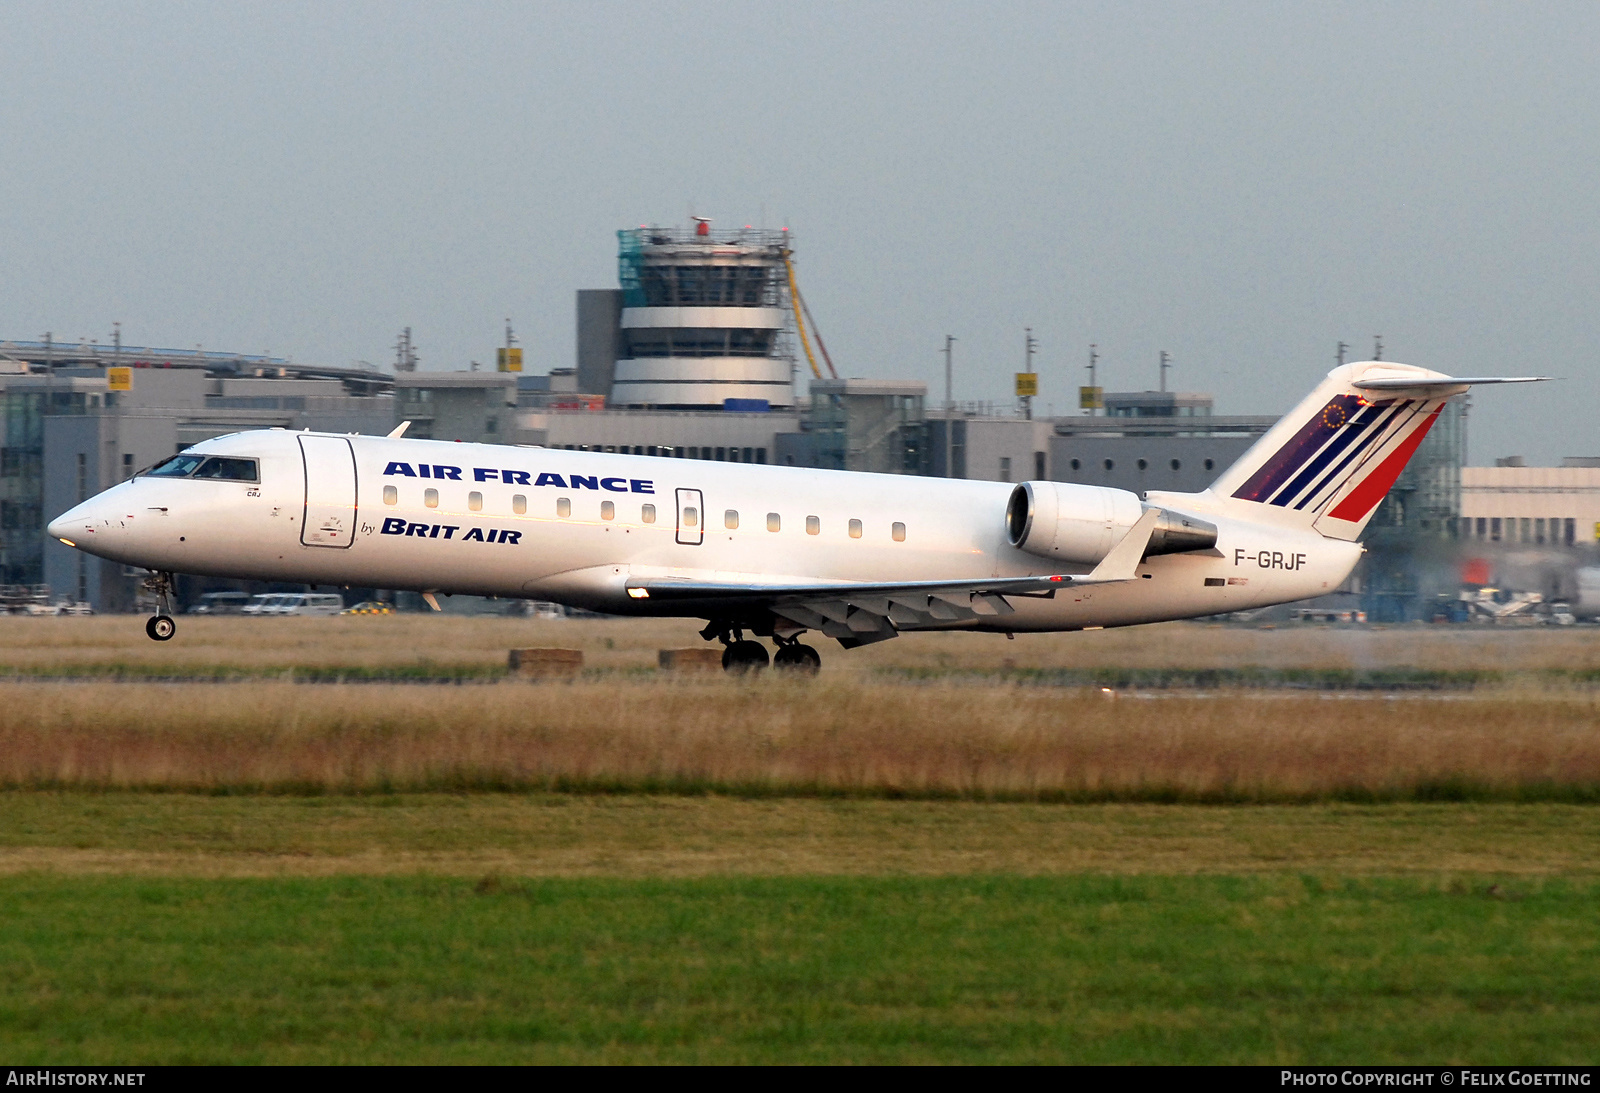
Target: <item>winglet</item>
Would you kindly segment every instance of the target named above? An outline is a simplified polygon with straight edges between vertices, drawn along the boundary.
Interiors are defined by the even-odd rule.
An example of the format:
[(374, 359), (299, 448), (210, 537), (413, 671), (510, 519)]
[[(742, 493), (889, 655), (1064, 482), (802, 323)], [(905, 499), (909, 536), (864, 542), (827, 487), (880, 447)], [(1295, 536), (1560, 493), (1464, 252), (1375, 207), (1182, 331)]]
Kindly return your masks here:
[(401, 438), (412, 423), (409, 419), (402, 422), (386, 434), (386, 438)]
[(1105, 583), (1132, 580), (1137, 576), (1137, 567), (1143, 559), (1156, 524), (1163, 512), (1156, 508), (1147, 508), (1125, 535), (1099, 563), (1087, 577), (1080, 578), (1073, 583)]

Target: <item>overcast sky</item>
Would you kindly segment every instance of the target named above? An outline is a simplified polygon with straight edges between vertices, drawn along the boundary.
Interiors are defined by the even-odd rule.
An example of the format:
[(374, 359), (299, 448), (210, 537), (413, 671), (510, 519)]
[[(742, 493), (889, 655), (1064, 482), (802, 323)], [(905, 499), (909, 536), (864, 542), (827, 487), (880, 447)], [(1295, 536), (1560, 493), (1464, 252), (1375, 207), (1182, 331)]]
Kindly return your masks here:
[(791, 226), (802, 286), (844, 375), (921, 378), (942, 398), (944, 334), (957, 336), (957, 398), (1006, 400), (1029, 325), (1039, 340), (1040, 401), (1065, 410), (1097, 342), (1108, 389), (1153, 389), (1161, 349), (1174, 356), (1173, 387), (1215, 392), (1220, 413), (1281, 413), (1332, 365), (1341, 339), (1362, 359), (1381, 332), (1387, 358), (1463, 374), (1555, 374), (1564, 382), (1475, 395), (1471, 460), (1521, 452), (1537, 463), (1596, 453), (1600, 108), (1600, 4), (1133, 4), (474, 4), (71, 4), (5, 3), (8, 46), (0, 105), (0, 338), (109, 339), (118, 320), (127, 343), (260, 352), (331, 364), (391, 362), (396, 333), (409, 324), (429, 370), (489, 360), (510, 315), (536, 370), (573, 364), (574, 290), (616, 286), (615, 230), (644, 223), (684, 224), (692, 210), (725, 226)]

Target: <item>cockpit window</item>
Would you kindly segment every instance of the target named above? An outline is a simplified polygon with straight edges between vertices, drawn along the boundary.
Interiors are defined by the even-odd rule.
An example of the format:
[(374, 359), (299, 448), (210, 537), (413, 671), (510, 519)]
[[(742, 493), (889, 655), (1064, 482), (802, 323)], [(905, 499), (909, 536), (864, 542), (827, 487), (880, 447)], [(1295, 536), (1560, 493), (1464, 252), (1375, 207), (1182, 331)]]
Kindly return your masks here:
[(206, 457), (201, 455), (179, 454), (155, 466), (145, 473), (151, 476), (170, 477), (191, 477), (201, 479), (253, 482), (258, 481), (258, 462), (254, 459), (230, 457)]
[(172, 457), (153, 467), (146, 473), (153, 476), (174, 477), (188, 477), (204, 460), (204, 456), (180, 454)]
[(204, 464), (193, 474), (194, 478), (254, 482), (258, 480), (257, 461), (253, 459), (228, 457), (213, 457), (205, 460)]

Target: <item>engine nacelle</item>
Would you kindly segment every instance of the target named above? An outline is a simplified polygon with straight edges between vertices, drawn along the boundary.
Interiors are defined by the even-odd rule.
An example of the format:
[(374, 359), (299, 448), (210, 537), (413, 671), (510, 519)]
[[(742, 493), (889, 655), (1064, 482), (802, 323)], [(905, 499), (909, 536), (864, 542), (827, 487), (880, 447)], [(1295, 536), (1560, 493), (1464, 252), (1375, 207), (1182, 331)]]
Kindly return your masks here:
[[(1010, 495), (1006, 516), (1008, 538), (1012, 546), (1042, 557), (1086, 564), (1098, 563), (1125, 536), (1147, 507), (1130, 491), (1070, 483), (1035, 481), (1019, 484)], [(1144, 556), (1208, 549), (1216, 545), (1217, 529), (1207, 521), (1162, 509)]]

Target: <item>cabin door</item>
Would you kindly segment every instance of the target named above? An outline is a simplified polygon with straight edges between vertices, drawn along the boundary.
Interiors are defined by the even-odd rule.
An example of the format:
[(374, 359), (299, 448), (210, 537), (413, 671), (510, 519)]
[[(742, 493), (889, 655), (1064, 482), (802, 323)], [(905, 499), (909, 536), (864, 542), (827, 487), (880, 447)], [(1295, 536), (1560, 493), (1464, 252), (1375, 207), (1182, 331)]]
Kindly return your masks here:
[(679, 544), (691, 545), (702, 545), (704, 532), (704, 510), (701, 491), (694, 489), (681, 489), (676, 490), (677, 525), (676, 540)]
[(298, 437), (302, 453), (306, 488), (301, 534), (302, 544), (309, 546), (347, 548), (351, 546), (356, 525), (357, 492), (355, 463), (351, 443), (345, 438), (308, 435)]

